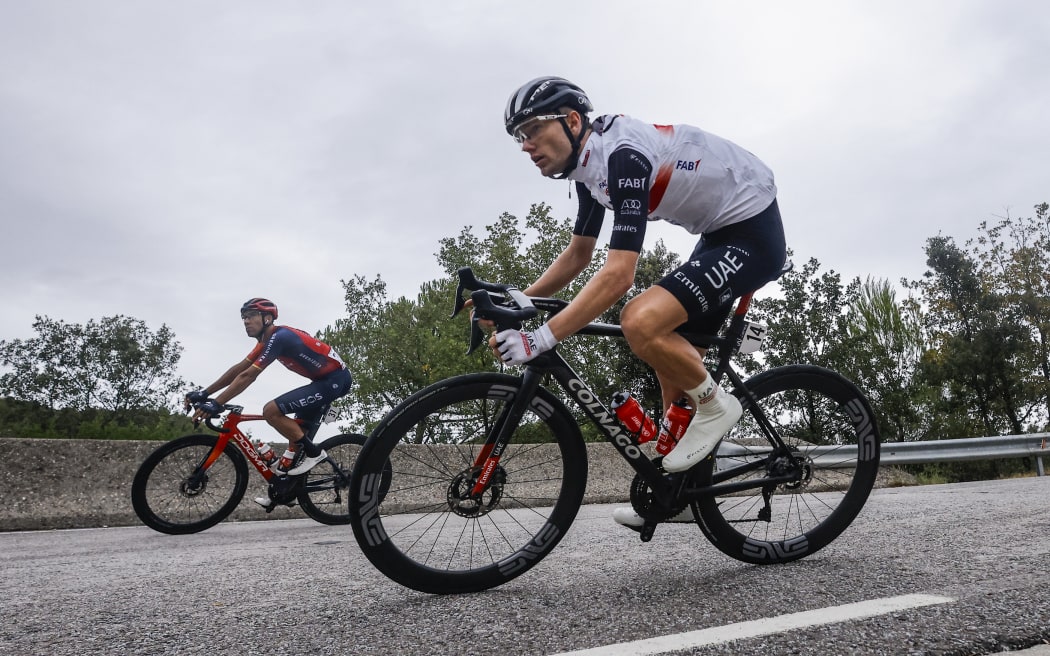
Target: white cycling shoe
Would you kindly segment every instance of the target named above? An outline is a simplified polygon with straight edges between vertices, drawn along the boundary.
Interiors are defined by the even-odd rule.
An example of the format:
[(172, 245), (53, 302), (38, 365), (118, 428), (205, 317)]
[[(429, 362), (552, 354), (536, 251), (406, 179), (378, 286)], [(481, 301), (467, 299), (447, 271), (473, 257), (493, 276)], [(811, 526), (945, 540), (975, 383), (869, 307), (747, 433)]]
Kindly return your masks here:
[(303, 474), (309, 471), (320, 462), (324, 461), (327, 457), (326, 451), (322, 450), (317, 456), (312, 457), (304, 455), (304, 456), (301, 462), (287, 471), (287, 475), (291, 476), (295, 476)]
[(681, 439), (671, 452), (662, 459), (662, 467), (666, 472), (680, 472), (688, 470), (706, 458), (716, 447), (723, 437), (742, 416), (742, 408), (735, 396), (721, 391), (714, 402), (718, 404), (718, 409), (706, 408), (697, 411)]
[[(640, 531), (644, 524), (645, 520), (631, 507), (621, 507), (615, 509), (613, 513), (613, 518), (616, 523), (632, 529)], [(694, 519), (691, 508), (687, 506), (682, 512), (666, 521), (669, 522), (693, 522)]]
[[(253, 501), (269, 512), (278, 505), (274, 500), (268, 497), (259, 496), (254, 498)], [(291, 507), (297, 506), (297, 500), (293, 500), (284, 505)]]

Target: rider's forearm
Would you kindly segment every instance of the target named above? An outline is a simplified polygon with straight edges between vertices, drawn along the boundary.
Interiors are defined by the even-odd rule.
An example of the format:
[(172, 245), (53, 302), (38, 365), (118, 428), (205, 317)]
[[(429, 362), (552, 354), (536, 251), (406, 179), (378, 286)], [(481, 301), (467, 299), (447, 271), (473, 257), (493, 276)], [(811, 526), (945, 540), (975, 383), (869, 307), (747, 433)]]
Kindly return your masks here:
[(204, 388), (210, 395), (222, 390), (232, 383), (240, 373), (246, 369), (251, 364), (246, 360), (242, 360), (231, 367), (224, 373), (213, 383)]
[(610, 256), (605, 265), (584, 287), (566, 308), (550, 319), (548, 326), (556, 339), (561, 340), (573, 334), (597, 318), (627, 294), (633, 282), (637, 257), (613, 255), (624, 251), (610, 251)]
[(260, 370), (258, 368), (249, 366), (248, 368), (239, 372), (220, 394), (215, 396), (215, 401), (221, 404), (227, 403), (250, 386), (257, 377)]

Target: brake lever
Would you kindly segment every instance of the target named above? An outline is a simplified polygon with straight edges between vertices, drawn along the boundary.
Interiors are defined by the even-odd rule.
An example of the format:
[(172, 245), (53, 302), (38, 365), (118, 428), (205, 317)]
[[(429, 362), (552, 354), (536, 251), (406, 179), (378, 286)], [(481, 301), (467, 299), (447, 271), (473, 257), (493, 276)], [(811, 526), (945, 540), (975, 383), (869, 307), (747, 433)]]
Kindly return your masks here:
[[(471, 294), (471, 299), (474, 306), (474, 314), (472, 318), (471, 327), (470, 345), (467, 354), (469, 355), (485, 341), (485, 334), (478, 323), (478, 319), (484, 319), (495, 321), (495, 332), (500, 332), (509, 329), (520, 330), (523, 324), (520, 320), (512, 319), (502, 315), (493, 302), (490, 293), (481, 289)], [(523, 313), (531, 316), (535, 315), (534, 307), (531, 312)]]
[(467, 355), (471, 354), (486, 341), (484, 332), (479, 325), (479, 319), (476, 313), (471, 319), (471, 324), (469, 344)]

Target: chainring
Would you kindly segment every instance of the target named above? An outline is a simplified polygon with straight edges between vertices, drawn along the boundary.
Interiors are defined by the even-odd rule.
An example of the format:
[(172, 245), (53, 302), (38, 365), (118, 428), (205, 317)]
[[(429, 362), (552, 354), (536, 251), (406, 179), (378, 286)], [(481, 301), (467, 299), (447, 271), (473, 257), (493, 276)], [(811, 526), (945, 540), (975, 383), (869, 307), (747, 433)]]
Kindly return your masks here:
[(630, 498), (633, 508), (643, 519), (657, 523), (665, 522), (681, 513), (688, 505), (687, 503), (675, 504), (669, 508), (664, 508), (657, 503), (653, 496), (649, 483), (640, 475), (636, 475), (631, 483), (630, 492)]

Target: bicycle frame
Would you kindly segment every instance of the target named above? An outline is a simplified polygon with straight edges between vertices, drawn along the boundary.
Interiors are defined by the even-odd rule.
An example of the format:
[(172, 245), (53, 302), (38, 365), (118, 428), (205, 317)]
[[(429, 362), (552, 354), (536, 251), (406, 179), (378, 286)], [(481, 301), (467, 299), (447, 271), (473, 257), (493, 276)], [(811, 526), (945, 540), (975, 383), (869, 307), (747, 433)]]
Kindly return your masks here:
[(215, 446), (202, 464), (200, 470), (207, 471), (221, 455), (231, 439), (260, 474), (268, 482), (276, 475), (258, 453), (251, 441), (239, 428), (239, 424), (243, 422), (264, 420), (264, 415), (243, 414), (243, 406), (227, 406), (230, 411), (220, 426), (213, 425), (210, 421), (206, 422), (208, 426), (219, 433)]
[[(732, 483), (722, 483), (744, 473), (764, 468), (769, 459), (790, 451), (731, 365), (731, 357), (737, 353), (748, 326), (745, 319), (752, 297), (751, 292), (740, 298), (729, 325), (722, 336), (681, 333), (691, 344), (718, 348), (717, 366), (712, 374), (718, 383), (727, 376), (736, 390), (740, 390), (745, 407), (752, 413), (767, 438), (774, 447), (767, 457), (731, 467), (714, 475), (710, 486), (686, 487), (687, 477), (680, 474), (667, 475), (640, 449), (635, 436), (624, 429), (616, 417), (555, 349), (541, 355), (527, 364), (521, 378), (520, 392), (509, 405), (505, 406), (492, 432), (475, 461), (479, 475), (472, 492), (480, 495), (487, 486), (512, 433), (525, 413), (544, 377), (551, 375), (627, 462), (649, 485), (656, 499), (669, 508), (674, 503), (691, 502), (701, 498), (799, 480), (798, 473), (776, 477), (772, 476)], [(623, 338), (622, 327), (613, 324), (593, 323), (576, 333), (582, 335), (593, 335)], [(564, 302), (553, 299), (533, 298), (532, 302), (538, 310), (555, 313), (564, 306)]]

